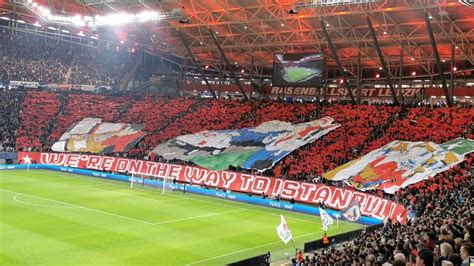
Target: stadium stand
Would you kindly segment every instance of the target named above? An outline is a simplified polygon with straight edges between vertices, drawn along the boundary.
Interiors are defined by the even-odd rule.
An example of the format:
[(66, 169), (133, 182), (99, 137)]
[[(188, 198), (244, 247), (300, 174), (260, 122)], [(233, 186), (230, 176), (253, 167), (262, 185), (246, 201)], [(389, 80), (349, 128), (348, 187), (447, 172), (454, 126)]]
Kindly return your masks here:
[[(19, 138), (17, 148), (45, 149), (55, 140), (73, 123), (89, 116), (94, 116), (110, 122), (143, 123), (149, 135), (140, 145), (141, 151), (134, 150), (133, 154), (141, 156), (159, 143), (183, 134), (195, 133), (204, 130), (212, 130), (251, 127), (270, 120), (279, 120), (293, 122), (303, 122), (326, 116), (331, 116), (342, 125), (343, 129), (332, 133), (320, 140), (293, 153), (277, 166), (286, 178), (303, 179), (305, 175), (318, 175), (396, 139), (426, 141), (443, 142), (458, 136), (472, 137), (472, 129), (474, 110), (470, 108), (443, 108), (413, 107), (403, 110), (398, 106), (375, 105), (326, 104), (321, 107), (308, 103), (289, 103), (267, 102), (262, 103), (221, 100), (216, 101), (199, 99), (195, 100), (154, 98), (150, 96), (139, 99), (128, 97), (112, 97), (90, 94), (34, 92), (29, 91), (25, 99)], [(51, 131), (51, 137), (31, 133), (32, 121), (37, 121), (41, 124), (48, 124), (53, 117), (55, 128), (42, 128)], [(25, 132), (29, 132), (29, 137), (22, 136)], [(35, 138), (39, 138), (40, 142), (34, 142)], [(167, 122), (167, 127), (162, 126)]]
[[(16, 137), (17, 150), (47, 150), (72, 123), (90, 115), (112, 122), (143, 123), (148, 134), (137, 147), (122, 156), (145, 157), (147, 152), (159, 143), (180, 135), (205, 130), (237, 128), (259, 125), (259, 123), (275, 119), (294, 122), (306, 121), (325, 116), (333, 116), (337, 122), (342, 123), (342, 128), (295, 152), (280, 162), (272, 173), (278, 177), (309, 180), (327, 170), (342, 164), (396, 139), (441, 142), (460, 136), (472, 138), (474, 110), (470, 108), (446, 107), (433, 108), (428, 106), (402, 108), (397, 106), (371, 105), (291, 103), (265, 102), (261, 103), (224, 100), (180, 99), (155, 98), (151, 96), (135, 99), (126, 96), (114, 97), (84, 93), (56, 93), (32, 91), (4, 92), (3, 115), (0, 119), (4, 124), (1, 136), (3, 147), (12, 147)], [(472, 202), (472, 170), (474, 159), (470, 155), (465, 162), (429, 180), (414, 184), (392, 196), (385, 196), (403, 204), (418, 216), (404, 225), (387, 221), (383, 228), (371, 233), (364, 233), (355, 239), (327, 251), (319, 250), (302, 258), (301, 265), (333, 265), (362, 264), (381, 265), (386, 262), (394, 262), (395, 256), (413, 263), (424, 248), (433, 256), (437, 266), (444, 260), (450, 260), (455, 265), (461, 265), (455, 261), (463, 261), (460, 250), (463, 245), (472, 251), (472, 240), (474, 233), (471, 222), (474, 214), (471, 204), (462, 204)], [(332, 182), (334, 186), (345, 186), (340, 183)], [(453, 250), (448, 257), (445, 249)]]
[(385, 128), (391, 117), (399, 111), (400, 107), (376, 106), (361, 106), (334, 104), (329, 104), (322, 107), (319, 113), (319, 117), (329, 116), (333, 117), (337, 123), (341, 123), (342, 128), (335, 132), (312, 144), (306, 146), (287, 157), (279, 166), (283, 175), (292, 179), (303, 179), (308, 175), (314, 176), (319, 175), (358, 156), (360, 147), (372, 140), (371, 134), (378, 131), (379, 128)]
[(17, 148), (15, 147), (17, 132), (20, 122), (20, 115), (22, 112), (23, 103), (23, 99), (25, 95), (24, 91), (5, 91), (7, 92), (0, 91), (0, 151), (13, 151)]
[[(474, 213), (472, 205), (472, 192), (474, 188), (472, 182), (472, 166), (473, 158), (471, 157), (464, 163), (442, 174), (438, 175), (432, 180), (420, 182), (409, 187), (398, 194), (397, 199), (402, 201), (416, 213), (417, 218), (410, 221), (405, 225), (387, 222), (384, 227), (371, 233), (363, 233), (354, 239), (339, 246), (331, 248), (329, 251), (319, 250), (307, 255), (298, 264), (303, 265), (383, 265), (387, 263), (391, 265), (415, 265), (416, 261), (422, 259), (421, 252), (428, 253), (434, 263), (424, 265), (443, 265), (442, 262), (450, 262), (454, 265), (468, 265), (468, 254), (472, 255), (474, 236), (474, 229), (472, 225)], [(471, 253), (461, 252), (461, 249), (467, 249)]]
[[(73, 84), (105, 86), (112, 86), (117, 85), (126, 72), (127, 68), (131, 66), (136, 59), (137, 54), (133, 53), (126, 49), (117, 49), (114, 47), (107, 46), (100, 50), (86, 47), (80, 47), (57, 40), (40, 36), (28, 35), (3, 29), (0, 33), (0, 70), (5, 69), (9, 80), (20, 81), (33, 81), (41, 84), (62, 83), (66, 81), (66, 74), (69, 68), (71, 72), (68, 83)], [(77, 60), (73, 60), (75, 55)]]
[(82, 48), (82, 50), (79, 54), (79, 58), (73, 68), (69, 82), (73, 84), (99, 85), (106, 86), (111, 86), (119, 84), (121, 77), (126, 73), (127, 67), (132, 67), (136, 54), (120, 50), (118, 51), (109, 47), (109, 48), (104, 51), (99, 52), (90, 48)]
[(59, 93), (39, 92), (35, 92), (29, 91), (24, 100), (21, 118), (21, 122), (19, 126), (16, 141), (17, 149), (21, 150), (38, 151), (43, 150), (43, 145), (45, 144), (48, 137), (48, 133), (56, 120), (61, 106), (60, 97)]
[(0, 33), (0, 64), (1, 68), (5, 69), (10, 80), (25, 81), (35, 81), (43, 84), (48, 83), (57, 83), (63, 81), (69, 64), (72, 58), (72, 48), (63, 42), (55, 41), (47, 38), (29, 35), (2, 30)]
[[(263, 174), (282, 178), (325, 183), (346, 187), (344, 183), (328, 181), (320, 178), (321, 174), (395, 140), (444, 142), (457, 137), (474, 138), (474, 108), (419, 106), (403, 107), (387, 105), (355, 105), (322, 101), (318, 103), (285, 103), (276, 101), (242, 102), (238, 100), (172, 99), (150, 96), (137, 97), (100, 95), (84, 92), (56, 92), (13, 90), (0, 93), (1, 104), (0, 125), (0, 150), (50, 151), (52, 145), (70, 125), (87, 117), (96, 117), (108, 122), (143, 123), (147, 134), (133, 149), (126, 153), (114, 154), (118, 156), (150, 159), (147, 153), (159, 144), (177, 136), (194, 133), (204, 130), (216, 130), (254, 127), (266, 121), (278, 120), (296, 123), (305, 122), (327, 116), (332, 116), (341, 128), (308, 145), (296, 150)], [(429, 180), (414, 184), (392, 195), (383, 195), (408, 207), (418, 217), (404, 225), (387, 221), (383, 227), (371, 233), (364, 233), (352, 240), (327, 251), (321, 250), (294, 257), (300, 265), (380, 265), (389, 262), (395, 265), (397, 260), (414, 263), (419, 256), (432, 256), (435, 264), (440, 266), (442, 261), (449, 261), (457, 266), (466, 261), (466, 250), (472, 255), (473, 228), (472, 223), (474, 211), (471, 203), (473, 190), (472, 177), (473, 157), (468, 155), (465, 162)], [(136, 54), (109, 48), (105, 53), (86, 48), (79, 48), (46, 39), (1, 31), (0, 36), (0, 63), (10, 79), (22, 81), (37, 81), (41, 83), (62, 83), (66, 78), (66, 72), (71, 68), (69, 83), (76, 84), (117, 86), (128, 67), (136, 60)], [(190, 164), (182, 161), (172, 161), (181, 164)], [(252, 172), (242, 169), (232, 169), (244, 172)], [(163, 161), (163, 157), (151, 159)], [(78, 49), (79, 53), (73, 58)]]
[[(120, 143), (115, 136), (106, 139), (110, 145), (95, 153), (186, 165), (193, 162), (166, 159), (150, 153), (156, 146), (179, 136), (203, 131), (251, 128), (272, 120), (301, 123), (330, 116), (341, 126), (309, 144), (298, 147), (263, 173), (231, 166), (228, 170), (256, 175), (246, 178), (269, 183), (265, 176), (278, 178), (272, 191), (252, 187), (247, 192), (227, 186), (215, 187), (218, 182), (193, 181), (188, 171), (184, 182), (169, 173), (170, 168), (191, 169), (157, 163), (155, 168), (166, 174), (153, 174), (152, 166), (142, 173), (136, 169), (151, 163), (133, 161), (134, 166), (120, 169), (85, 167), (96, 170), (93, 174), (101, 177), (119, 176), (124, 183), (109, 191), (95, 185), (64, 202), (48, 184), (56, 182), (64, 185), (64, 176), (34, 181), (32, 192), (20, 187), (31, 181), (12, 179), (9, 171), (1, 181), (2, 205), (8, 216), (59, 218), (57, 228), (68, 230), (84, 226), (86, 233), (77, 238), (44, 231), (54, 227), (49, 224), (38, 233), (10, 218), (0, 223), (17, 245), (0, 249), (0, 264), (58, 264), (52, 253), (74, 254), (67, 263), (91, 264), (98, 258), (100, 264), (152, 264), (154, 257), (133, 245), (140, 242), (167, 255), (164, 247), (180, 255), (159, 263), (170, 264), (183, 258), (183, 251), (195, 259), (185, 265), (214, 265), (215, 259), (269, 249), (266, 265), (270, 265), (271, 252), (290, 251), (282, 264), (295, 266), (396, 265), (474, 265), (474, 154), (471, 146), (463, 162), (448, 169), (449, 161), (458, 163), (452, 144), (432, 157), (427, 144), (405, 157), (405, 144), (399, 144), (386, 164), (375, 166), (373, 157), (366, 160), (372, 164), (350, 178), (368, 179), (361, 191), (397, 171), (396, 182), (405, 184), (401, 173), (409, 168), (416, 174), (443, 169), (440, 173), (389, 193), (381, 189), (354, 193), (355, 188), (344, 182), (325, 179), (323, 174), (396, 140), (442, 143), (458, 138), (474, 139), (474, 51), (472, 46), (474, 21), (468, 0), (432, 1), (427, 0), (385, 1), (80, 1), (30, 1), (0, 1), (0, 155), (13, 154), (15, 159), (0, 156), (0, 170), (10, 170), (7, 165), (19, 162), (28, 175), (35, 172), (36, 161), (18, 155), (20, 151), (52, 151), (52, 146), (75, 123), (87, 118), (101, 118), (102, 122), (142, 124), (146, 135), (142, 136), (141, 125), (107, 125), (95, 132), (85, 122), (88, 133), (97, 134), (89, 138), (77, 138), (61, 147), (99, 146), (94, 142), (118, 128), (123, 135), (127, 152), (111, 153)], [(229, 211), (220, 201), (218, 211), (180, 218), (169, 204), (162, 213), (155, 210), (169, 201), (185, 205), (187, 212), (194, 206), (210, 207), (211, 201), (191, 198), (195, 187), (214, 194), (218, 200), (238, 198), (270, 203), (268, 216), (282, 221), (277, 233), (284, 242), (252, 243), (232, 230), (221, 229), (212, 219), (219, 215), (248, 211), (248, 206)], [(322, 192), (308, 189), (306, 196), (314, 199), (311, 206), (295, 193), (285, 197), (284, 183), (298, 183), (285, 180), (295, 180), (335, 186), (340, 202), (335, 213), (323, 215), (326, 203), (315, 195)], [(212, 230), (232, 231), (233, 236), (218, 236), (228, 247), (201, 254), (202, 250), (215, 248), (199, 239), (203, 231), (191, 232), (198, 219), (203, 219)], [(311, 223), (310, 234), (294, 229), (296, 245), (284, 240), (290, 229), (283, 216), (286, 211), (300, 211), (299, 216), (308, 215), (300, 207), (318, 211), (322, 219), (289, 217), (291, 222)], [(132, 229), (123, 234), (122, 225), (146, 233), (146, 227), (129, 226), (114, 218), (161, 228), (151, 230), (151, 235), (176, 222), (185, 224), (171, 227), (169, 240), (134, 237)], [(195, 148), (220, 139), (209, 141), (206, 136), (193, 142), (176, 141), (177, 150), (184, 155), (206, 153), (222, 157), (222, 147)], [(157, 189), (138, 190), (136, 185), (161, 184), (161, 197), (167, 197), (166, 184), (172, 183), (171, 200), (158, 200), (131, 193), (154, 193)], [(359, 205), (375, 209), (385, 205), (386, 209), (370, 217), (377, 225), (368, 229), (361, 225), (366, 214)], [(298, 250), (307, 238), (331, 232), (330, 244), (313, 240), (311, 249)], [(244, 152), (222, 161), (239, 160), (252, 150), (245, 144), (257, 141), (244, 135), (240, 135)], [(313, 128), (293, 132), (275, 142), (297, 144), (293, 136), (308, 136)], [(99, 227), (89, 222), (81, 211), (109, 216)], [(270, 232), (248, 232), (259, 237), (275, 233), (273, 224), (261, 222), (249, 229), (261, 230), (260, 224), (271, 225)], [(131, 202), (129, 214), (120, 215), (120, 198)], [(136, 214), (142, 199), (151, 202), (143, 208), (151, 219)], [(197, 237), (203, 248), (189, 251), (197, 245), (177, 243)], [(343, 215), (357, 204), (357, 219), (351, 220)], [(328, 229), (327, 220), (337, 219), (337, 233)], [(26, 253), (28, 245), (39, 246), (37, 254)], [(56, 251), (40, 244), (57, 243), (62, 245)], [(216, 172), (193, 168), (202, 177)], [(361, 203), (363, 198), (375, 194), (381, 198)], [(46, 197), (35, 194), (43, 184)], [(34, 262), (30, 257), (44, 256), (44, 261)], [(74, 214), (67, 217), (78, 221), (64, 219), (69, 208)], [(345, 234), (346, 238), (336, 244), (336, 237)], [(246, 222), (255, 220), (254, 216), (243, 216)], [(419, 157), (427, 160), (413, 167)], [(120, 252), (125, 253), (121, 260), (114, 258)], [(112, 180), (105, 180), (104, 186), (112, 186)], [(108, 213), (106, 205), (118, 208)], [(170, 221), (161, 218), (170, 211)], [(222, 219), (226, 225), (234, 215)], [(95, 201), (101, 204), (97, 210), (92, 205)], [(205, 205), (192, 205), (189, 199)], [(161, 155), (173, 154), (171, 148)], [(397, 217), (393, 221), (379, 217)], [(128, 128), (138, 129), (127, 135)], [(265, 135), (265, 142), (275, 136)]]

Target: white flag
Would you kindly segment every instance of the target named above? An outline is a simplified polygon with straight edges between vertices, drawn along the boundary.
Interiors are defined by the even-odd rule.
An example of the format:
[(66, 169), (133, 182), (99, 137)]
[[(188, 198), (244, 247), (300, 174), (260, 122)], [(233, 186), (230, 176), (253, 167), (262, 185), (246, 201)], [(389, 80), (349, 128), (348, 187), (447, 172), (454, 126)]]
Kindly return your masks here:
[(276, 230), (278, 235), (282, 241), (286, 244), (292, 239), (292, 236), (290, 230), (286, 221), (283, 216), (282, 214), (281, 217), (281, 223), (277, 226)]
[(361, 214), (360, 205), (358, 198), (356, 198), (356, 200), (348, 206), (342, 210), (342, 216), (347, 220), (351, 222), (355, 222), (359, 220), (361, 218)]
[(327, 231), (329, 229), (329, 225), (332, 225), (334, 221), (333, 222), (333, 218), (324, 210), (325, 209), (319, 208), (321, 220), (322, 220), (323, 228), (324, 231)]

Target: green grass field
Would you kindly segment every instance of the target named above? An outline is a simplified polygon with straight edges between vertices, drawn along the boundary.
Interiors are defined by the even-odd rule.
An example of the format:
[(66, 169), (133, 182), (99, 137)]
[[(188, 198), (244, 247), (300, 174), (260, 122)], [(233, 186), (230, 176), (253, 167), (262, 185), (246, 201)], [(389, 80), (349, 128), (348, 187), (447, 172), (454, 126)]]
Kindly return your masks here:
[(316, 73), (316, 70), (308, 68), (302, 67), (287, 67), (285, 68), (286, 72), (286, 75), (284, 75), (285, 80), (290, 83), (293, 83), (302, 82), (313, 77)]
[[(111, 264), (116, 265), (137, 264), (184, 265), (222, 265), (272, 251), (273, 259), (283, 258), (285, 252), (293, 253), (292, 245), (285, 245), (279, 240), (275, 229), (280, 221), (280, 212), (284, 215), (292, 232), (296, 246), (302, 248), (303, 243), (322, 238), (321, 223), (318, 217), (196, 195), (168, 191), (163, 195), (158, 188), (131, 187), (127, 183), (64, 173), (39, 170), (9, 170), (0, 172), (0, 265), (22, 264), (39, 265), (65, 265), (78, 264), (96, 265)], [(333, 235), (358, 229), (362, 225), (340, 222), (338, 227), (331, 228), (328, 234)]]

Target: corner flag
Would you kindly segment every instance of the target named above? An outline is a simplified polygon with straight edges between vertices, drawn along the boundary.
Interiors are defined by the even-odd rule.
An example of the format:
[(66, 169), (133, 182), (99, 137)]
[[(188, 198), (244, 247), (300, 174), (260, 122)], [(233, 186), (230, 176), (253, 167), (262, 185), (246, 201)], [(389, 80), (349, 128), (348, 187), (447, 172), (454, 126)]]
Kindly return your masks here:
[(332, 225), (334, 221), (333, 220), (333, 219), (324, 209), (320, 208), (319, 207), (320, 215), (323, 225), (323, 230), (326, 231), (329, 229), (329, 225)]
[(276, 230), (278, 235), (284, 244), (287, 244), (292, 238), (292, 236), (290, 230), (286, 221), (282, 214), (281, 217), (281, 221), (279, 225), (277, 226)]

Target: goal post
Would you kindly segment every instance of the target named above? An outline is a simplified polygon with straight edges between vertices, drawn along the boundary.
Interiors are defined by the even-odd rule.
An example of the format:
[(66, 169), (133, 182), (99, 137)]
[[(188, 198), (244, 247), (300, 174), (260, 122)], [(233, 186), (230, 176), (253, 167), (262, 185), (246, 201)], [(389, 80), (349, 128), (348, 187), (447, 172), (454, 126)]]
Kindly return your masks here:
[(143, 186), (148, 186), (158, 188), (161, 190), (162, 194), (164, 194), (168, 191), (172, 191), (179, 188), (169, 178), (158, 177), (153, 175), (149, 175), (137, 173), (130, 173), (130, 188), (132, 189), (138, 185), (136, 184), (140, 184)]
[(135, 184), (144, 184), (144, 177), (139, 174), (135, 173), (131, 172), (133, 173), (130, 173), (130, 188), (133, 189)]

